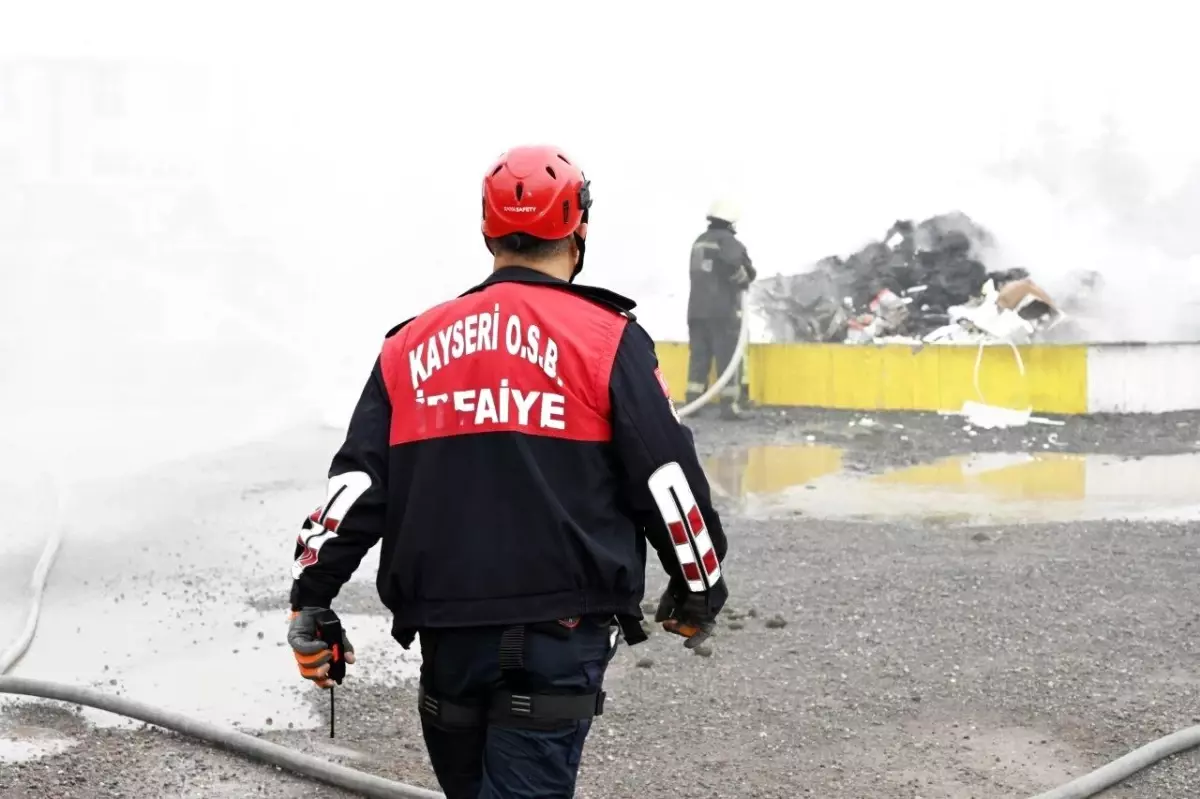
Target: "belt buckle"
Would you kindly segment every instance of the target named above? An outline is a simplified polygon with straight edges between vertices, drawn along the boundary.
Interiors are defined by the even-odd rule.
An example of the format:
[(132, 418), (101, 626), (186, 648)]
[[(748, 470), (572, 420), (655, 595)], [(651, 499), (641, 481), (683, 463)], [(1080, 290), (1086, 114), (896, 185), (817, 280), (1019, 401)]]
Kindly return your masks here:
[(533, 699), (531, 695), (511, 694), (509, 704), (511, 714), (518, 717), (529, 718), (533, 716)]
[(423, 691), (422, 690), (420, 699), (421, 709), (428, 714), (435, 717), (440, 717), (440, 702)]

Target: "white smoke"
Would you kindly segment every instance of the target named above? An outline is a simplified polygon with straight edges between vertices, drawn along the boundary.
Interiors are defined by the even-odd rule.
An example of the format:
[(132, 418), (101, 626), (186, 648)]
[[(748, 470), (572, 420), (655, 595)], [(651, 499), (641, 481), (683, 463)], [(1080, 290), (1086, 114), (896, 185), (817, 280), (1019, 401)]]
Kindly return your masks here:
[(964, 192), (963, 207), (980, 223), (993, 232), (998, 247), (984, 258), (990, 268), (1025, 267), (1049, 293), (1069, 295), (1080, 272), (1095, 272), (1101, 276), (1101, 289), (1086, 312), (1090, 341), (1175, 341), (1200, 339), (1200, 225), (1200, 171), (1194, 161), (1179, 161), (1160, 173), (1151, 162), (1133, 150), (1120, 122), (1107, 116), (1092, 141), (1067, 141), (1061, 131), (1046, 130), (1015, 156), (992, 166), (986, 175)]
[(898, 220), (960, 209), (996, 234), (999, 261), (1027, 267), (1050, 291), (1074, 269), (1099, 269), (1110, 288), (1100, 334), (1110, 338), (1192, 338), (1200, 126), (1190, 102), (1197, 58), (1177, 5), (1139, 4), (1139, 13), (1012, 4), (979, 18), (962, 3), (826, 4), (783, 26), (772, 4), (612, 2), (601, 7), (529, 2), (518, 22), (506, 6), (483, 4), (467, 16), (448, 4), (359, 3), (353, 12), (305, 2), (171, 4), (126, 1), (20, 3), (1, 0), (0, 63), (72, 63), (78, 68), (56, 94), (0, 73), (0, 405), (5, 449), (72, 452), (75, 468), (179, 457), (333, 410), (340, 419), (362, 383), (383, 333), (393, 324), (477, 282), (490, 267), (479, 237), (477, 186), (488, 160), (513, 142), (550, 140), (585, 164), (597, 196), (585, 279), (634, 296), (647, 329), (660, 340), (686, 336), (687, 251), (714, 196), (734, 190), (746, 211), (740, 230), (762, 274), (794, 272), (828, 254), (851, 252)]

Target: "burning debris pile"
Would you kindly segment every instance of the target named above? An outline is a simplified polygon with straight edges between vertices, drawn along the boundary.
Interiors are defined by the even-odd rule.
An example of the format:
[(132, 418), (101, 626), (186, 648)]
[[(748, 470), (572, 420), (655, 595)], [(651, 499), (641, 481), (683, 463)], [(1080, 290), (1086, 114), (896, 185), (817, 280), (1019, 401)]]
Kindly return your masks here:
[[(879, 242), (873, 242), (847, 258), (832, 256), (821, 260), (810, 272), (762, 279), (753, 287), (752, 303), (765, 318), (772, 341), (860, 342), (963, 343), (994, 339), (1022, 342), (1044, 337), (1067, 319), (1063, 309), (1037, 285), (1023, 268), (989, 272), (979, 258), (996, 245), (991, 234), (965, 215), (957, 212), (933, 217), (915, 225), (910, 221), (896, 221)], [(1080, 278), (1080, 290), (1095, 289), (1087, 275)]]

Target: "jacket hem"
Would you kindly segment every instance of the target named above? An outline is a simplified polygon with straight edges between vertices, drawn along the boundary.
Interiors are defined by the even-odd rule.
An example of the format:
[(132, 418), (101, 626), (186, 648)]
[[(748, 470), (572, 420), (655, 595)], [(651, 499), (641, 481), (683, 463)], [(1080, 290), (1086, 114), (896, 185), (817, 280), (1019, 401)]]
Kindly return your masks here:
[(392, 634), (402, 644), (411, 643), (413, 634), (421, 629), (503, 626), (534, 623), (578, 616), (621, 616), (642, 619), (642, 613), (639, 598), (630, 596), (619, 597), (573, 592), (493, 600), (460, 600), (438, 601), (425, 599), (392, 609), (394, 614)]

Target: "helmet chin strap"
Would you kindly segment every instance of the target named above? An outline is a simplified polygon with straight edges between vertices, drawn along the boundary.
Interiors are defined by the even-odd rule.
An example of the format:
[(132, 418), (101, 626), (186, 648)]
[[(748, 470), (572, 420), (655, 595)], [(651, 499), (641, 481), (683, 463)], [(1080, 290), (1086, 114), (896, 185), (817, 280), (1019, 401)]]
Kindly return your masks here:
[[(580, 236), (578, 232), (574, 232), (574, 237), (579, 253), (574, 269), (569, 282), (573, 282), (583, 268), (586, 245), (584, 237)], [(588, 224), (590, 208), (585, 206), (581, 219), (580, 226)]]
[(579, 253), (574, 269), (569, 282), (573, 282), (574, 280), (582, 270), (584, 262), (585, 248), (585, 239), (577, 234), (573, 234)]

